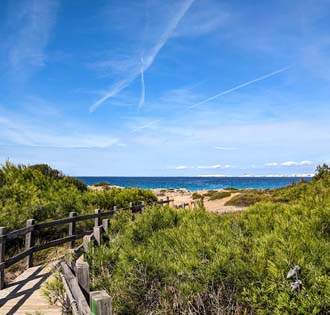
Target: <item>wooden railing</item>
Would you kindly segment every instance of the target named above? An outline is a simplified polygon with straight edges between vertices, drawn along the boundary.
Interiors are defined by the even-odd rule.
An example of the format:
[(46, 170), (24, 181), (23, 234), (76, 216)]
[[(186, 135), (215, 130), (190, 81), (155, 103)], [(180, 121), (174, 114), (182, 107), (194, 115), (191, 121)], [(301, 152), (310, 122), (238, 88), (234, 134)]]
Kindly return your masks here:
[[(138, 205), (134, 205), (131, 201), (127, 209), (119, 209), (115, 206), (112, 210), (103, 212), (98, 209), (95, 210), (95, 213), (77, 216), (75, 212), (70, 212), (69, 217), (57, 220), (39, 223), (37, 223), (32, 219), (27, 220), (26, 227), (13, 231), (8, 232), (5, 227), (0, 227), (0, 290), (4, 288), (5, 269), (25, 258), (26, 258), (26, 268), (29, 268), (33, 266), (33, 254), (39, 251), (64, 244), (69, 242), (69, 249), (72, 249), (76, 240), (80, 239), (87, 235), (93, 235), (96, 239), (100, 238), (100, 226), (103, 226), (106, 231), (109, 219), (104, 219), (102, 222), (102, 218), (109, 217), (119, 210), (129, 210), (133, 213), (142, 211), (145, 206), (144, 202)], [(35, 232), (45, 228), (53, 227), (67, 224), (69, 225), (68, 232), (68, 236), (58, 239), (53, 240), (40, 244), (35, 244)], [(5, 249), (7, 241), (15, 239), (22, 236), (25, 236), (25, 250), (22, 252), (12, 257), (5, 259), (6, 250)], [(94, 218), (94, 229), (82, 233), (76, 234), (76, 222), (89, 220)], [(168, 198), (165, 200), (161, 200), (157, 202), (159, 205), (168, 204), (174, 201)]]

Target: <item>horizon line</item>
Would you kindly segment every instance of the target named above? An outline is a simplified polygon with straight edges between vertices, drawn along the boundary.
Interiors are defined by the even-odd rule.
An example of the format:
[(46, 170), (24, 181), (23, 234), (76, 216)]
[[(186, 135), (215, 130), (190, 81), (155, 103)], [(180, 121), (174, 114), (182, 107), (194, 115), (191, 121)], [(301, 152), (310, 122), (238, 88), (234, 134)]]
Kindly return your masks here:
[(262, 175), (252, 174), (231, 175), (213, 174), (215, 175), (210, 174), (204, 175), (200, 174), (200, 175), (184, 175), (179, 176), (175, 175), (160, 175), (158, 176), (154, 175), (150, 176), (146, 175), (131, 175), (133, 176), (125, 175), (67, 175), (69, 176), (77, 178), (88, 177), (104, 177), (102, 178), (110, 177), (114, 177), (137, 178), (153, 178), (162, 177), (166, 178), (167, 177), (180, 178), (191, 177), (191, 178), (195, 177), (199, 177), (222, 178), (263, 178), (261, 177), (268, 178), (310, 178), (315, 176), (316, 175), (311, 173), (309, 174), (260, 174)]

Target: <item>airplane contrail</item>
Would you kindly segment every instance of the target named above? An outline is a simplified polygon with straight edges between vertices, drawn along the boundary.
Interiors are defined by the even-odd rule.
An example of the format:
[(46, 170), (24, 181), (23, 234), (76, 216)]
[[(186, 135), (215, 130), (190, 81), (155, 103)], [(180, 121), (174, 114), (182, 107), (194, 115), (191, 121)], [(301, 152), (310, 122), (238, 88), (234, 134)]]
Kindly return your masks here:
[(236, 86), (232, 88), (221, 92), (202, 101), (197, 103), (190, 106), (189, 107), (189, 108), (193, 108), (206, 103), (219, 97), (230, 93), (252, 84), (266, 79), (270, 77), (274, 76), (287, 70), (291, 68), (293, 66), (288, 66), (272, 72), (264, 75), (255, 79), (251, 80)]
[(141, 93), (140, 100), (138, 105), (138, 109), (140, 109), (144, 103), (145, 101), (145, 90), (144, 73), (144, 69), (143, 58), (141, 58)]
[[(164, 46), (172, 35), (178, 25), (192, 5), (195, 0), (186, 0), (177, 12), (173, 18), (156, 44), (152, 48), (150, 52), (145, 61), (143, 68), (143, 72), (147, 71), (147, 70), (153, 63), (155, 59), (160, 51)], [(92, 112), (96, 110), (98, 106), (99, 106), (108, 99), (116, 95), (131, 84), (141, 73), (140, 68), (139, 70), (135, 69), (128, 77), (120, 81), (113, 85), (109, 91), (90, 106), (89, 111)]]

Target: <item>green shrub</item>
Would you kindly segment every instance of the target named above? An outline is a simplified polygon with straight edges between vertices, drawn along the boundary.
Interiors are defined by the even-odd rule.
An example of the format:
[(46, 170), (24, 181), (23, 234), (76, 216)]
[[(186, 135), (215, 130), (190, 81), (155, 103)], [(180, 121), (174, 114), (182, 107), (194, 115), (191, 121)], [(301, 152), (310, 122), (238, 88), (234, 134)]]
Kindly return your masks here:
[(264, 191), (250, 190), (252, 191), (247, 191), (243, 192), (238, 195), (235, 196), (226, 202), (225, 205), (235, 206), (240, 207), (246, 207), (251, 206), (259, 202), (261, 202), (272, 201), (272, 197), (268, 192)]
[(195, 192), (192, 194), (192, 199), (194, 200), (201, 199), (204, 197), (199, 193)]
[(215, 200), (221, 199), (231, 196), (231, 193), (226, 191), (212, 191), (212, 193), (208, 192), (205, 196), (208, 196), (210, 201)]
[(238, 191), (239, 189), (238, 188), (230, 187), (227, 187), (223, 188), (223, 190), (230, 191)]
[[(323, 225), (330, 223), (330, 197), (328, 197), (328, 208), (324, 209), (317, 204), (312, 208), (306, 208), (303, 204), (295, 205), (261, 203), (240, 214), (218, 216), (201, 210), (194, 211), (155, 207), (149, 208), (132, 222), (127, 218), (111, 231), (112, 239), (109, 245), (94, 249), (88, 257), (92, 272), (94, 289), (106, 289), (113, 298), (114, 314), (232, 314), (241, 310), (242, 314), (325, 314), (330, 307), (330, 296), (328, 295), (330, 284), (328, 252), (330, 252), (330, 228)], [(301, 293), (291, 293), (290, 288), (291, 281), (286, 279), (286, 274), (296, 263), (302, 267), (303, 289)]]
[(8, 162), (0, 168), (0, 226), (6, 226), (8, 230), (12, 230), (24, 227), (27, 219), (33, 218), (39, 222), (45, 221), (50, 219), (54, 220), (68, 216), (70, 211), (74, 211), (78, 214), (90, 212), (95, 208), (108, 209), (112, 209), (114, 205), (121, 207), (128, 207), (130, 201), (139, 203), (143, 201), (151, 203), (157, 200), (156, 196), (150, 191), (135, 188), (121, 189), (113, 189), (109, 191), (93, 191), (85, 189), (85, 184), (74, 178), (65, 176), (59, 171), (53, 169), (46, 165), (42, 164), (33, 166), (15, 165)]
[[(128, 217), (119, 216), (112, 219), (111, 243), (95, 249), (87, 257), (92, 269), (93, 289), (106, 289), (113, 298), (114, 314), (244, 314), (248, 315), (315, 314), (329, 314), (330, 304), (330, 265), (329, 261), (330, 243), (330, 186), (326, 178), (310, 183), (299, 183), (283, 189), (260, 191), (244, 191), (241, 195), (242, 205), (257, 203), (244, 212), (222, 215), (211, 214), (203, 210), (177, 210), (166, 207), (154, 207), (147, 209), (132, 222)], [(301, 278), (303, 282), (302, 292), (291, 292), (290, 288), (291, 280), (286, 279), (287, 271), (297, 264), (301, 267)]]
[(106, 182), (102, 181), (104, 182), (100, 182), (93, 184), (93, 186), (100, 187), (112, 185), (110, 183)]

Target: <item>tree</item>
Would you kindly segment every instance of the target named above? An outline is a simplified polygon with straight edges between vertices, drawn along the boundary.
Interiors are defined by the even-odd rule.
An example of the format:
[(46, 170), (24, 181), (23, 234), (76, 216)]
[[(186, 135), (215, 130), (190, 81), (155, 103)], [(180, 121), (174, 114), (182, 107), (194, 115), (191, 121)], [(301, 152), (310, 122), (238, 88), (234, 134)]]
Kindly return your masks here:
[(316, 173), (314, 177), (314, 180), (326, 179), (330, 177), (330, 165), (329, 165), (325, 163), (322, 165), (317, 166)]

